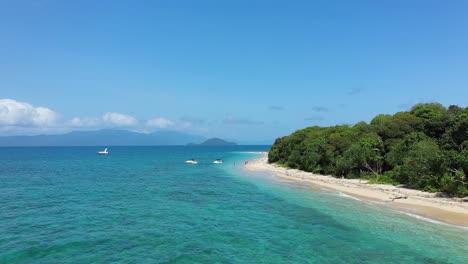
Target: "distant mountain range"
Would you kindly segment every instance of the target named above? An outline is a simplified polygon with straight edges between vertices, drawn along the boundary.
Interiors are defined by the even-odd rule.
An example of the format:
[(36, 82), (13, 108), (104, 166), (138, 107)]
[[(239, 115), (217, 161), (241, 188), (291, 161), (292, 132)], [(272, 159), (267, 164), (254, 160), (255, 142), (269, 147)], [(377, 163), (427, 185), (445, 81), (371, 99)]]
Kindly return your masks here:
[(96, 131), (77, 131), (59, 135), (18, 136), (8, 136), (0, 137), (0, 146), (6, 147), (7, 146), (126, 146), (159, 145), (185, 145), (190, 142), (202, 142), (206, 140), (205, 137), (174, 131), (161, 131), (147, 134), (121, 130), (100, 130)]
[(193, 146), (233, 146), (238, 144), (234, 142), (230, 142), (219, 138), (211, 138), (199, 144), (191, 143), (190, 143), (186, 145)]

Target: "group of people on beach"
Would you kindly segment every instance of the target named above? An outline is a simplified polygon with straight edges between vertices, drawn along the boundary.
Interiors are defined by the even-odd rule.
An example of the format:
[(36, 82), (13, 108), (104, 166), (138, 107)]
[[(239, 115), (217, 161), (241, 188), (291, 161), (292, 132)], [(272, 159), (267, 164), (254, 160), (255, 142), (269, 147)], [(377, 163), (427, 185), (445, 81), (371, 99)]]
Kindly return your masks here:
[[(249, 161), (248, 160), (244, 162), (244, 165), (247, 165)], [(233, 165), (235, 166), (236, 164), (234, 161)]]

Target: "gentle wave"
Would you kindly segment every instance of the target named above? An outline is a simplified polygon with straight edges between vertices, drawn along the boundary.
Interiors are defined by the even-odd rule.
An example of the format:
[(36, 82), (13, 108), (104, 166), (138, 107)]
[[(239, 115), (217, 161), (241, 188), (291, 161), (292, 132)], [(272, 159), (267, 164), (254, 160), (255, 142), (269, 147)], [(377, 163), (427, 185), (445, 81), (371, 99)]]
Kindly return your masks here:
[(435, 224), (448, 226), (452, 226), (460, 228), (466, 230), (468, 230), (468, 227), (464, 226), (455, 225), (446, 223), (429, 218), (414, 214), (407, 212), (401, 212), (404, 214), (413, 218), (423, 221), (429, 222)]
[(268, 152), (266, 151), (234, 151), (230, 153), (238, 153), (253, 154), (264, 154)]
[(361, 199), (355, 197), (347, 194), (345, 194), (341, 192), (338, 193), (339, 196), (349, 198), (354, 200), (361, 201)]
[(417, 219), (420, 220), (433, 223), (435, 224), (439, 224), (448, 225), (444, 223), (440, 221), (439, 221), (429, 218), (414, 214), (406, 212), (403, 212), (404, 214)]

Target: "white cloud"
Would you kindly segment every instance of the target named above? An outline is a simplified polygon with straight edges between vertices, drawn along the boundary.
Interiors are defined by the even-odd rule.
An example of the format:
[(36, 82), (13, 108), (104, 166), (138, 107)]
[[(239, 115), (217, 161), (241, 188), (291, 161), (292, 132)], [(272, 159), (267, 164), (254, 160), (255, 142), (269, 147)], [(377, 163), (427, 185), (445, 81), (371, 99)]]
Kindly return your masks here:
[(101, 125), (102, 123), (102, 121), (100, 119), (96, 118), (83, 118), (75, 117), (67, 122), (68, 125), (72, 127), (97, 127)]
[(160, 128), (164, 129), (165, 128), (173, 127), (175, 124), (173, 121), (160, 117), (158, 118), (151, 119), (146, 122), (146, 125), (150, 127)]
[(24, 102), (19, 102), (12, 99), (0, 99), (0, 126), (7, 126), (30, 127), (47, 127), (54, 126), (58, 120), (59, 114), (48, 108), (42, 107), (36, 107), (28, 103)]
[(133, 126), (137, 125), (138, 121), (133, 117), (132, 116), (119, 113), (111, 112), (106, 112), (102, 117), (103, 122), (108, 125), (120, 126), (124, 126), (128, 127), (129, 126)]
[[(85, 129), (124, 128), (136, 130), (147, 131), (162, 129), (168, 129), (184, 131), (190, 129), (191, 132), (196, 131), (205, 131), (200, 125), (204, 124), (205, 120), (198, 118), (185, 116), (177, 120), (173, 120), (162, 117), (153, 118), (142, 122), (130, 115), (114, 112), (107, 112), (99, 116), (82, 117), (78, 116), (70, 119), (59, 118), (59, 114), (48, 108), (44, 107), (37, 107), (25, 102), (19, 102), (12, 99), (0, 99), (0, 135), (13, 135), (26, 134), (30, 135), (37, 134), (46, 134), (63, 133), (75, 130)], [(252, 122), (244, 120), (228, 120), (232, 122)]]
[(74, 127), (92, 127), (96, 128), (103, 127), (132, 127), (138, 125), (138, 120), (132, 116), (124, 114), (112, 112), (105, 112), (102, 116), (97, 118), (95, 117), (77, 117), (73, 118), (66, 123), (67, 126)]

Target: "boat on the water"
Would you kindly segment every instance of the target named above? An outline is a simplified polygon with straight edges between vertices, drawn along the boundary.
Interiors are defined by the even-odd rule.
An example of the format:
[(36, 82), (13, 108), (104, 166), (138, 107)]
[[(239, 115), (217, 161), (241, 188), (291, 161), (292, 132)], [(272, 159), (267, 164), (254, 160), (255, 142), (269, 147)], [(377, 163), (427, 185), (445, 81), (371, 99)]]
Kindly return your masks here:
[(194, 159), (190, 159), (184, 162), (187, 164), (198, 164), (198, 161)]
[(108, 155), (109, 154), (108, 149), (109, 148), (105, 148), (103, 151), (99, 151), (98, 154), (101, 155)]
[(217, 159), (211, 163), (215, 164), (223, 164), (223, 160), (221, 159)]

